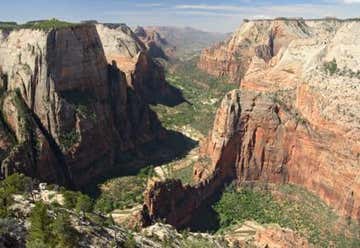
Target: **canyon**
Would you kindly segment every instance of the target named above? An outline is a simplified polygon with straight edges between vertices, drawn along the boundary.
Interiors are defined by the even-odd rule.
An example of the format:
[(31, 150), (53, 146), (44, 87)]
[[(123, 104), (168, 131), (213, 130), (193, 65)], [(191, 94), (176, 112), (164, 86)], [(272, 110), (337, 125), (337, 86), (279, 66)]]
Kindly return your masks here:
[(164, 219), (169, 223), (180, 228), (187, 226), (201, 206), (208, 203), (228, 183), (235, 180), (239, 185), (255, 182), (299, 185), (314, 193), (341, 215), (356, 221), (360, 221), (359, 144), (359, 113), (355, 104), (358, 100), (360, 80), (358, 66), (360, 57), (359, 49), (355, 47), (360, 38), (359, 27), (360, 23), (356, 20), (321, 19), (317, 20), (291, 19), (280, 18), (273, 20), (261, 20), (245, 21), (229, 40), (204, 50), (198, 64), (199, 68), (213, 75), (228, 77), (230, 81), (240, 83), (240, 89), (229, 92), (224, 98), (217, 112), (211, 133), (201, 144), (199, 161), (195, 164), (193, 174), (195, 186), (184, 185), (179, 181), (156, 182), (149, 185), (145, 195), (145, 205), (150, 219)]
[[(0, 179), (0, 192), (5, 192), (19, 172), (35, 180), (21, 192), (16, 192), (10, 202), (15, 214), (12, 231), (7, 237), (0, 232), (0, 246), (7, 242), (19, 242), (24, 247), (31, 213), (39, 201), (44, 202), (52, 219), (65, 212), (70, 216), (71, 224), (81, 235), (81, 247), (118, 245), (128, 247), (272, 247), (319, 247), (343, 244), (337, 234), (356, 247), (359, 238), (360, 208), (360, 112), (358, 108), (360, 89), (360, 48), (360, 21), (355, 19), (278, 19), (245, 20), (231, 36), (201, 32), (191, 28), (153, 27), (137, 27), (134, 31), (126, 25), (88, 21), (76, 24), (64, 23), (54, 28), (38, 28), (37, 21), (22, 25), (7, 23), (8, 27), (0, 29)], [(250, 218), (238, 221), (223, 229), (218, 226), (213, 228), (203, 219), (209, 209), (213, 212), (232, 186), (236, 189), (233, 194), (242, 194), (241, 188), (268, 192), (272, 198), (254, 195), (266, 200), (263, 206), (279, 202), (297, 210), (294, 222), (269, 222)], [(79, 210), (86, 195), (75, 191), (80, 189), (91, 196), (92, 210)], [(334, 225), (325, 232), (337, 232), (332, 236), (322, 231), (320, 225)], [(275, 208), (274, 215), (290, 213), (281, 208)], [(46, 199), (36, 200), (33, 195), (45, 193)], [(212, 235), (195, 231), (218, 231)], [(307, 221), (319, 217), (319, 223)], [(193, 224), (208, 226), (205, 230)], [(100, 192), (92, 192), (94, 184)], [(237, 208), (241, 213), (248, 210)]]

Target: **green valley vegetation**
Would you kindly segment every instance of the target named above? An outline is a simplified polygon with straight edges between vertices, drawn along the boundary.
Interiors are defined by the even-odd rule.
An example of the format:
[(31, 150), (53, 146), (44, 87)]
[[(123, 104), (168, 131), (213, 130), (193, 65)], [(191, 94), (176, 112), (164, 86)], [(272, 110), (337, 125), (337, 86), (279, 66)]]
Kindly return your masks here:
[(154, 175), (153, 168), (150, 166), (141, 170), (137, 175), (120, 177), (118, 178), (109, 180), (100, 186), (101, 188), (101, 193), (97, 200), (96, 199), (95, 209), (101, 212), (108, 213), (116, 209), (125, 209), (130, 208), (143, 203), (143, 193), (146, 187), (148, 179)]
[[(333, 247), (360, 247), (360, 226), (356, 223), (346, 221), (345, 218), (341, 218), (329, 207), (315, 195), (298, 186), (290, 185), (286, 185), (274, 186), (276, 189), (252, 188), (246, 187), (238, 188), (231, 184), (225, 191), (219, 201), (214, 205), (214, 209), (218, 214), (220, 222), (220, 233), (230, 229), (234, 225), (242, 223), (247, 220), (253, 220), (261, 224), (265, 224), (276, 223), (285, 228), (290, 228), (308, 239), (316, 247), (328, 247), (331, 245), (336, 245)], [(275, 192), (278, 194), (271, 194)]]
[(226, 78), (219, 79), (211, 76), (197, 69), (196, 62), (198, 58), (195, 58), (178, 64), (168, 69), (167, 75), (167, 79), (170, 84), (178, 88), (182, 91), (187, 102), (181, 104), (174, 107), (167, 107), (162, 105), (152, 106), (153, 110), (157, 113), (163, 125), (169, 129), (179, 130), (179, 127), (188, 126), (198, 131), (203, 135), (207, 135), (213, 124), (214, 117), (221, 100), (229, 91), (238, 87), (238, 85), (233, 84), (229, 84)]
[(176, 169), (172, 169), (169, 175), (169, 178), (178, 179), (180, 179), (181, 180), (183, 184), (190, 184), (190, 185), (194, 183), (193, 180), (193, 173), (194, 163), (193, 163), (188, 166), (182, 168)]

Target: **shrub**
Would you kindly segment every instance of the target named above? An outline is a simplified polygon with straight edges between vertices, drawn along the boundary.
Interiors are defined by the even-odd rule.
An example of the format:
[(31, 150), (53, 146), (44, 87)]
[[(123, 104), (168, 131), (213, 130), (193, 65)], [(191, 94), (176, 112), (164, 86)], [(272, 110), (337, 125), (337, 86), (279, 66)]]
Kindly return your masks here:
[(335, 57), (333, 60), (329, 62), (325, 62), (324, 64), (324, 68), (327, 73), (331, 75), (335, 74), (338, 68), (337, 63)]
[(92, 199), (88, 196), (79, 192), (67, 191), (63, 191), (62, 194), (64, 198), (64, 206), (68, 209), (75, 209), (79, 212), (91, 212), (93, 208), (93, 203)]
[(77, 198), (79, 197), (79, 193), (78, 192), (68, 191), (63, 191), (62, 194), (64, 198), (64, 206), (69, 209), (74, 209), (77, 203)]
[(82, 194), (77, 197), (76, 208), (77, 211), (80, 212), (84, 213), (85, 212), (91, 212), (93, 208), (93, 203), (91, 198), (86, 195)]
[(77, 143), (78, 141), (79, 143), (80, 135), (76, 130), (72, 130), (72, 131), (65, 133), (61, 134), (59, 137), (60, 142), (64, 149), (65, 148), (67, 150)]
[(133, 236), (131, 235), (129, 236), (128, 236), (123, 244), (123, 247), (126, 248), (136, 248), (137, 246), (136, 242)]
[(3, 218), (9, 216), (10, 214), (9, 206), (13, 203), (12, 194), (23, 193), (27, 191), (31, 188), (31, 183), (32, 185), (31, 179), (24, 176), (25, 175), (15, 173), (15, 174), (11, 175), (2, 181), (0, 181), (0, 218)]

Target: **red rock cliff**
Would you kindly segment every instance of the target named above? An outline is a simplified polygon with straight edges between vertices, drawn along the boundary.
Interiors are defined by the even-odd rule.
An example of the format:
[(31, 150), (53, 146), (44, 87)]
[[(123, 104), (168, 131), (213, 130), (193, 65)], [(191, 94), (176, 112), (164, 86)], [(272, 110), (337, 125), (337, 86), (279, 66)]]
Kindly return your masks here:
[(290, 21), (280, 20), (262, 20), (243, 23), (239, 29), (235, 31), (230, 39), (203, 50), (198, 63), (198, 67), (211, 75), (218, 77), (228, 77), (230, 81), (237, 83), (241, 81), (248, 69), (252, 59), (255, 55), (262, 58), (267, 62), (274, 56), (279, 53), (281, 49), (286, 48), (291, 41), (297, 38), (308, 36), (304, 27), (307, 24), (302, 20), (294, 20)]
[[(72, 183), (82, 185), (112, 166), (122, 153), (162, 136), (164, 132), (155, 114), (149, 108), (142, 92), (129, 88), (125, 73), (120, 70), (122, 64), (108, 64), (103, 47), (103, 43), (95, 25), (79, 25), (69, 28), (46, 31), (23, 29), (10, 32), (1, 32), (0, 41), (0, 63), (2, 78), (6, 78), (6, 82), (3, 86), (5, 100), (2, 105), (3, 113), (3, 128), (9, 136), (14, 136), (13, 145), (4, 137), (3, 161), (0, 169), (5, 176), (15, 171), (19, 171), (42, 180), (66, 184)], [(142, 80), (143, 83), (153, 84), (152, 81)]]
[[(304, 187), (317, 195), (340, 214), (360, 221), (360, 203), (359, 122), (358, 99), (360, 79), (356, 73), (359, 61), (358, 50), (353, 44), (360, 42), (359, 22), (348, 20), (290, 20), (264, 21), (271, 26), (280, 24), (297, 31), (302, 24), (301, 33), (297, 38), (282, 31), (280, 50), (275, 48), (272, 59), (257, 54), (253, 55), (242, 78), (241, 89), (233, 91), (226, 95), (217, 113), (212, 132), (201, 147), (201, 159), (195, 166), (194, 177), (198, 184), (191, 189), (200, 193), (196, 200), (205, 202), (220, 187), (229, 180), (246, 181), (255, 181), (296, 184)], [(261, 20), (242, 25), (243, 32), (238, 38), (246, 41), (248, 34), (243, 28), (247, 26), (260, 28), (264, 26), (265, 37), (268, 37), (268, 27)], [(161, 194), (155, 198), (149, 197), (145, 205), (150, 206), (161, 205)], [(178, 209), (175, 203), (172, 208), (172, 213), (193, 207), (190, 202)], [(196, 208), (186, 211), (193, 213)], [(172, 196), (177, 200), (177, 192)], [(198, 191), (200, 185), (205, 186)]]

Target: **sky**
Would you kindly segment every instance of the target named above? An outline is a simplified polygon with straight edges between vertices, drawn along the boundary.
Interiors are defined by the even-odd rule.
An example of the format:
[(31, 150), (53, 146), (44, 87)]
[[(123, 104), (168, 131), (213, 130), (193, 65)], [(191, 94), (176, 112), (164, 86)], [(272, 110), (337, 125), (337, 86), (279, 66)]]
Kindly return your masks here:
[(105, 0), (0, 0), (0, 21), (15, 21), (22, 23), (31, 20), (54, 18), (75, 22), (83, 20), (96, 20), (103, 22), (125, 23), (131, 26), (135, 26), (139, 25), (146, 26), (152, 25), (169, 26), (188, 26), (207, 31), (218, 32), (232, 32), (239, 26), (243, 19), (285, 17), (296, 17), (313, 18), (328, 17), (328, 16), (341, 18), (360, 17), (360, 0), (320, 0), (316, 1), (300, 0), (291, 1), (277, 0), (223, 0), (221, 1), (215, 0)]

